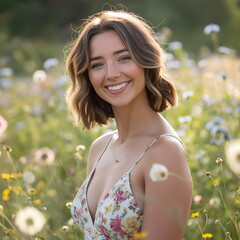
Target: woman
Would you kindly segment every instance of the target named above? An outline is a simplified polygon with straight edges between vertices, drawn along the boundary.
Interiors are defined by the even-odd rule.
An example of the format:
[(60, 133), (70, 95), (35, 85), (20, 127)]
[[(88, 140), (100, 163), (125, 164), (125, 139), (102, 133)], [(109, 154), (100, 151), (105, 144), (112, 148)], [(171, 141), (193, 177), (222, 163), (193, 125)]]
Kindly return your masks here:
[[(88, 164), (88, 176), (75, 197), (71, 210), (73, 218), (85, 235), (85, 239), (134, 239), (138, 232), (146, 233), (146, 239), (153, 240), (178, 240), (182, 239), (191, 204), (192, 184), (184, 146), (175, 131), (170, 125), (159, 113), (169, 107), (177, 104), (176, 90), (173, 84), (166, 76), (163, 59), (165, 54), (158, 43), (151, 27), (141, 18), (131, 13), (123, 11), (103, 11), (92, 16), (85, 22), (76, 41), (67, 59), (67, 69), (72, 81), (72, 84), (67, 94), (67, 101), (78, 122), (82, 121), (85, 128), (89, 129), (96, 124), (106, 124), (109, 118), (114, 118), (117, 125), (117, 130), (104, 135), (95, 140), (90, 148)], [(152, 181), (148, 173), (154, 164), (160, 164), (179, 177), (170, 176), (164, 181)]]

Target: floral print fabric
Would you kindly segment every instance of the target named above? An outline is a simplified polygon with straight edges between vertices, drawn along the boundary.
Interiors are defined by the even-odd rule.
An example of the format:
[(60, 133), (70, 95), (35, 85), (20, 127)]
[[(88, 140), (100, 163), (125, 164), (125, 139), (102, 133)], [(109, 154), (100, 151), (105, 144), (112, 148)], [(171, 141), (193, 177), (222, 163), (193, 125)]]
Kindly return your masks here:
[(94, 239), (103, 240), (107, 239), (108, 240), (114, 239), (115, 240), (120, 240), (133, 239), (132, 235), (137, 232), (141, 231), (142, 220), (143, 218), (143, 213), (139, 207), (134, 197), (131, 189), (129, 175), (130, 170), (116, 183), (99, 203), (97, 209), (95, 216), (95, 220), (93, 224), (90, 214), (87, 203), (86, 192), (89, 181), (93, 172), (87, 178), (77, 194), (73, 202), (71, 210), (72, 216), (74, 220), (80, 228), (85, 234), (85, 240), (89, 240)]
[(121, 177), (118, 181), (108, 192), (98, 204), (94, 220), (94, 223), (90, 214), (87, 202), (87, 188), (90, 180), (100, 160), (112, 138), (110, 138), (96, 164), (92, 171), (86, 179), (82, 186), (80, 188), (73, 202), (71, 209), (71, 213), (73, 218), (76, 223), (84, 233), (85, 237), (85, 240), (90, 240), (94, 239), (101, 240), (121, 240), (134, 239), (133, 234), (141, 231), (143, 217), (143, 213), (139, 207), (135, 199), (131, 188), (130, 179), (130, 172), (137, 164), (154, 143), (161, 137), (166, 136), (174, 137), (180, 141), (184, 147), (182, 141), (176, 136), (169, 134), (163, 134), (154, 139), (145, 150), (128, 172)]

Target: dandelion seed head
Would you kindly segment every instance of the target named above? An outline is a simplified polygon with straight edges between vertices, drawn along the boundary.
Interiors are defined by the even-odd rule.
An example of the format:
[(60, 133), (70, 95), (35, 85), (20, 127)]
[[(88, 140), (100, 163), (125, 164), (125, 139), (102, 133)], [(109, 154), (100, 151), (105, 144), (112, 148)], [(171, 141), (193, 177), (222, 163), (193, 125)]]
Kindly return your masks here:
[(238, 177), (240, 177), (240, 141), (239, 139), (235, 139), (226, 144), (225, 152), (226, 156), (226, 161), (233, 173)]
[(151, 168), (150, 171), (149, 176), (151, 180), (155, 182), (158, 181), (163, 181), (167, 179), (169, 174), (168, 170), (164, 165), (160, 164), (154, 163)]
[(69, 227), (67, 226), (62, 226), (62, 230), (65, 232), (69, 230)]
[(26, 184), (32, 184), (35, 180), (35, 175), (30, 171), (25, 171), (23, 174), (23, 179)]
[(226, 236), (229, 237), (230, 237), (230, 232), (226, 232)]
[(206, 172), (206, 176), (211, 176), (211, 173), (210, 172)]
[(76, 151), (84, 151), (86, 147), (83, 145), (80, 145), (76, 146)]
[(40, 165), (52, 165), (54, 163), (55, 159), (55, 155), (54, 151), (46, 147), (44, 147), (39, 149), (34, 152), (34, 161)]
[(67, 202), (66, 205), (67, 208), (70, 209), (72, 205), (72, 202)]
[(222, 158), (218, 157), (216, 160), (216, 163), (219, 164), (223, 162)]
[(33, 81), (37, 83), (39, 82), (43, 82), (46, 81), (47, 77), (47, 75), (45, 71), (43, 70), (36, 70), (33, 75)]
[(15, 218), (15, 224), (22, 233), (26, 235), (32, 236), (41, 231), (44, 226), (46, 222), (46, 220), (43, 214), (37, 209), (33, 207), (25, 207), (18, 212)]
[(68, 221), (68, 225), (72, 226), (74, 223), (73, 217), (72, 219), (71, 217)]
[(216, 207), (220, 205), (221, 201), (218, 197), (214, 197), (209, 200), (209, 205), (213, 207)]

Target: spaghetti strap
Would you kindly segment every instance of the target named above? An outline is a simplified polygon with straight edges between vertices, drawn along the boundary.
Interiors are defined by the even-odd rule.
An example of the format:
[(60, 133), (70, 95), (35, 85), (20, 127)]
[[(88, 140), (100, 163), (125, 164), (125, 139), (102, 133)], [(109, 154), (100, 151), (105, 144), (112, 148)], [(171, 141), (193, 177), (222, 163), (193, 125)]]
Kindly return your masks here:
[(138, 159), (129, 170), (127, 173), (129, 174), (133, 169), (136, 166), (146, 153), (156, 141), (162, 137), (169, 136), (167, 137), (172, 137), (178, 140), (182, 145), (186, 153), (186, 157), (187, 159), (187, 154), (185, 146), (181, 139), (176, 136), (172, 134), (164, 134), (160, 135), (153, 140), (148, 146), (145, 150), (140, 156)]
[(114, 132), (110, 138), (108, 140), (103, 150), (95, 164), (92, 170), (91, 171), (90, 176), (92, 173), (96, 168), (101, 158), (105, 152), (114, 135), (115, 135), (117, 131), (114, 131)]

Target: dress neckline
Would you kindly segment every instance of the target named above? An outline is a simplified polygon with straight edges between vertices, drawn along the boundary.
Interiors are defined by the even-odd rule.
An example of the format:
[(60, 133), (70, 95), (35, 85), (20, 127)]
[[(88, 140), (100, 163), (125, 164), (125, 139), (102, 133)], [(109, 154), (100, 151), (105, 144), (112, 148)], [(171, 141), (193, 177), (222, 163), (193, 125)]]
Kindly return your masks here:
[[(89, 183), (91, 180), (98, 164), (103, 155), (107, 148), (113, 137), (118, 131), (116, 130), (107, 142), (101, 154), (93, 168), (86, 180), (86, 182), (85, 193), (84, 193), (86, 201), (86, 205), (88, 209), (88, 213), (91, 221), (92, 226), (95, 226), (96, 218), (100, 204), (104, 201), (105, 198), (121, 180), (126, 176), (128, 176), (128, 182), (131, 193), (133, 196), (134, 197), (130, 182), (130, 178), (129, 177), (130, 173), (134, 167), (135, 167), (145, 154), (156, 141), (161, 137), (166, 136), (170, 136), (175, 138), (179, 140), (185, 149), (183, 142), (177, 137), (175, 135), (171, 134), (163, 134), (158, 136), (153, 140), (150, 143), (143, 153), (140, 156), (130, 169), (119, 178), (116, 183), (114, 183), (106, 193), (100, 197), (97, 203), (96, 210), (92, 217), (88, 202), (88, 191)], [(93, 218), (94, 216), (94, 220)]]

